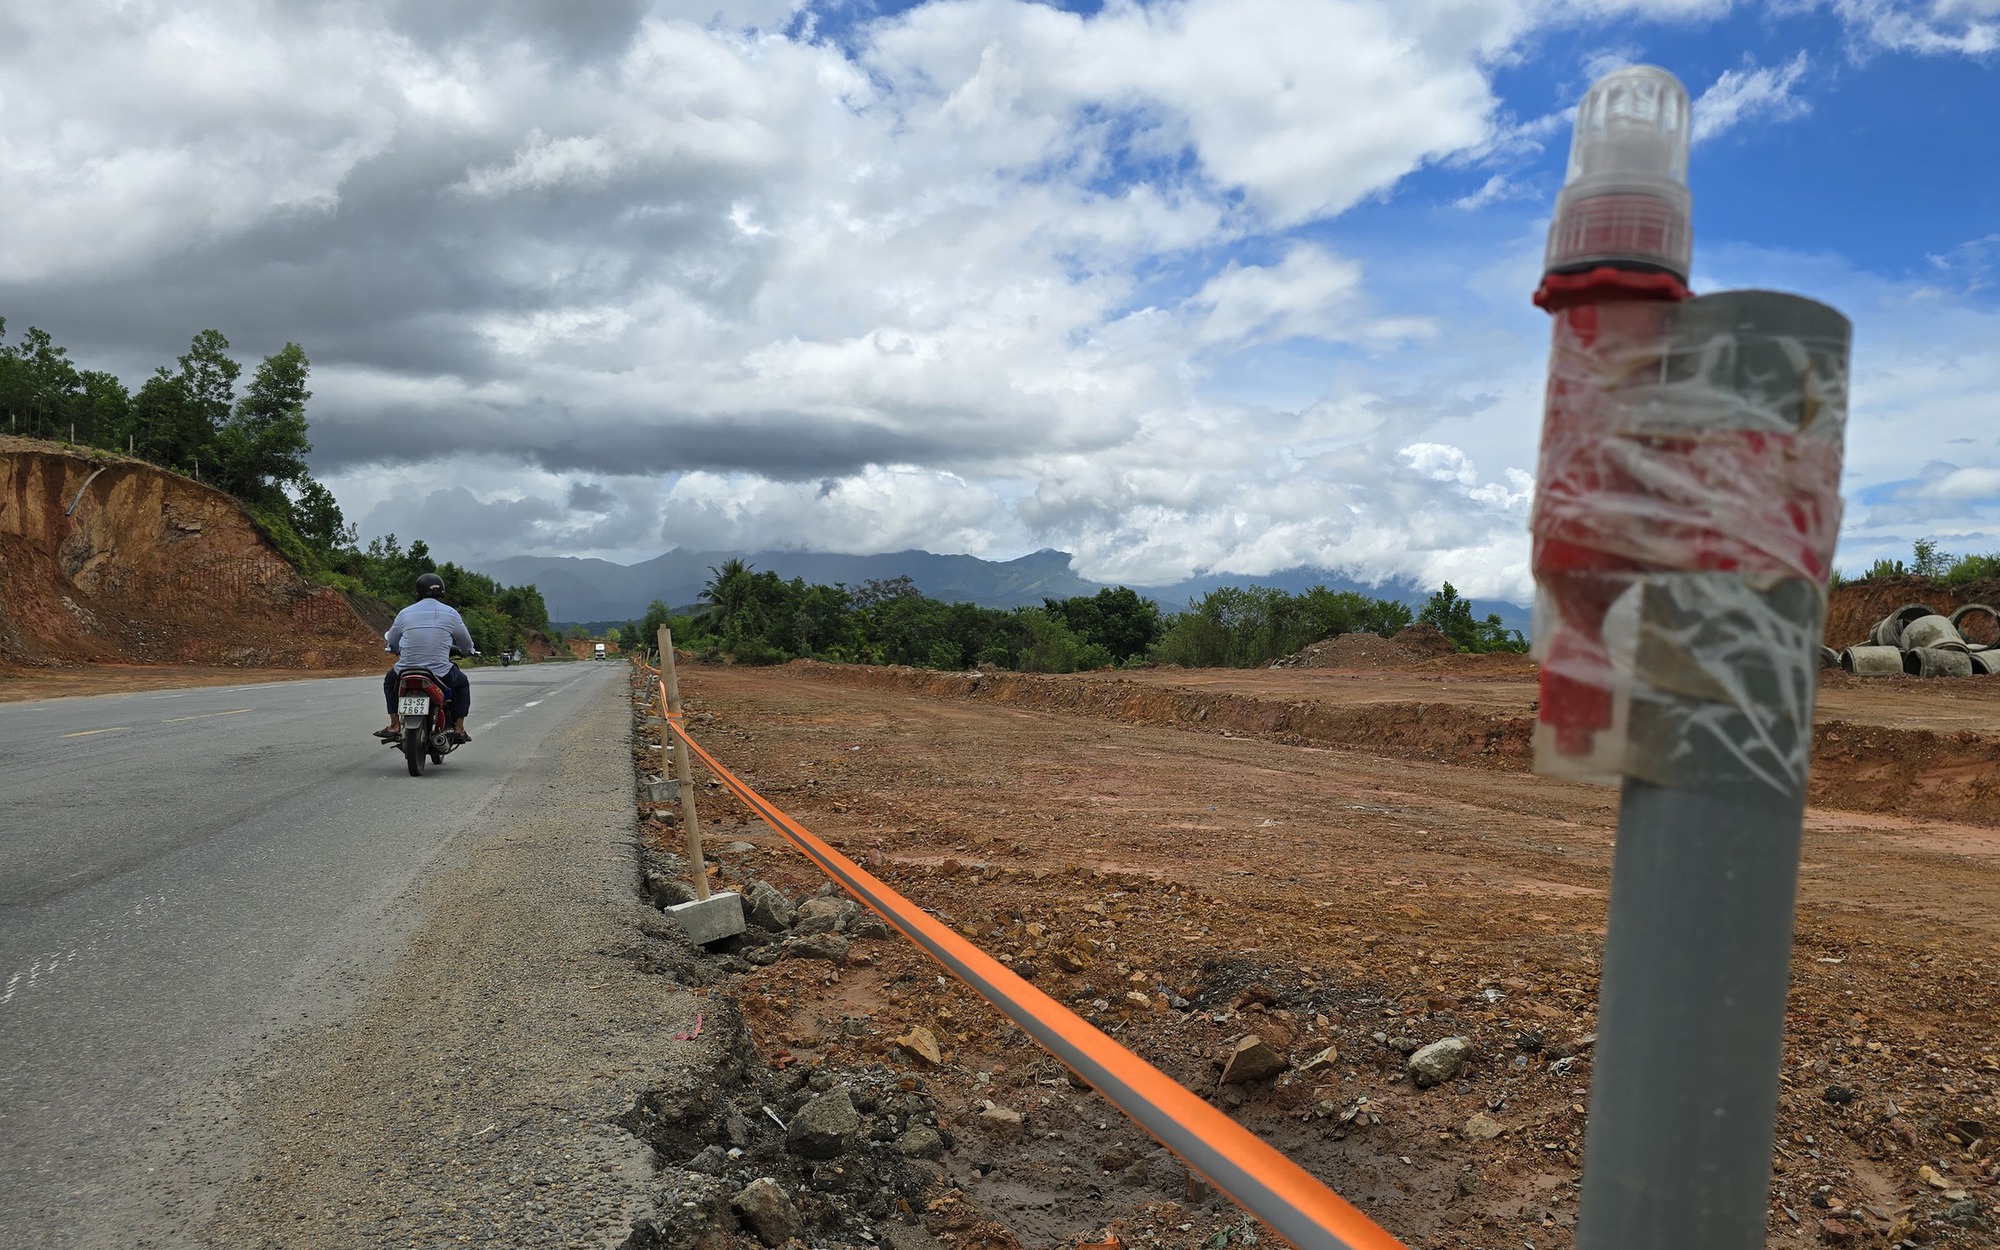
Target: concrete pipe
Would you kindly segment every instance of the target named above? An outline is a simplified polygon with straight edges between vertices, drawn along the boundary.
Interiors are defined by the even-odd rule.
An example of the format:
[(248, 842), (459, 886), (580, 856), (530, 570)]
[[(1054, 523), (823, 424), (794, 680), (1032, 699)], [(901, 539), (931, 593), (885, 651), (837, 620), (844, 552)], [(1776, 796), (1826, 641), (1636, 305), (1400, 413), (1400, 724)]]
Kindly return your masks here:
[(1922, 617), (1937, 614), (1926, 604), (1909, 604), (1901, 608), (1877, 624), (1872, 631), (1869, 640), (1873, 645), (1901, 647), (1903, 630), (1909, 623)]
[(1970, 653), (1969, 657), (1974, 675), (1990, 675), (2000, 672), (2000, 649), (1988, 649)]
[(1964, 650), (1966, 645), (1951, 619), (1934, 614), (1921, 617), (1907, 624), (1903, 631), (1901, 645), (1906, 650), (1940, 648)]
[(1973, 671), (1970, 654), (1962, 649), (1933, 647), (1908, 650), (1903, 653), (1904, 672), (1927, 678), (1956, 677), (1970, 677)]
[(1954, 628), (1958, 630), (1961, 637), (1965, 637), (1964, 627), (1961, 623), (1965, 617), (1977, 613), (1984, 613), (1993, 621), (1996, 631), (1996, 641), (2000, 641), (2000, 611), (1989, 605), (1981, 603), (1964, 605), (1952, 613), (1949, 619)]
[(1892, 646), (1858, 645), (1849, 648), (1842, 654), (1842, 666), (1845, 670), (1858, 676), (1875, 676), (1900, 675), (1904, 670), (1903, 656), (1899, 648)]
[(1842, 668), (1842, 663), (1841, 653), (1835, 649), (1828, 646), (1823, 645), (1820, 649), (1820, 668)]

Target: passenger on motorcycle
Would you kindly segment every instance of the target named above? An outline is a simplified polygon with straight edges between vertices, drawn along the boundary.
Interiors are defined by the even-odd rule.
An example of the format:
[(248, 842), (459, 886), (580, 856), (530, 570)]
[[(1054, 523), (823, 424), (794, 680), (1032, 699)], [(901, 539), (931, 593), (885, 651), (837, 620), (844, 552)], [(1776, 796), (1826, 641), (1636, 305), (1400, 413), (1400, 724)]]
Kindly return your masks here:
[(399, 654), (399, 660), (386, 674), (383, 688), (390, 721), (376, 736), (394, 741), (401, 733), (396, 711), (399, 673), (421, 668), (436, 676), (448, 695), (447, 714), (455, 740), (462, 743), (472, 740), (463, 723), (470, 707), (470, 682), (450, 658), (453, 647), (466, 655), (477, 654), (465, 623), (457, 611), (441, 601), (445, 585), (435, 573), (424, 573), (416, 579), (418, 600), (401, 611), (385, 635), (385, 649)]

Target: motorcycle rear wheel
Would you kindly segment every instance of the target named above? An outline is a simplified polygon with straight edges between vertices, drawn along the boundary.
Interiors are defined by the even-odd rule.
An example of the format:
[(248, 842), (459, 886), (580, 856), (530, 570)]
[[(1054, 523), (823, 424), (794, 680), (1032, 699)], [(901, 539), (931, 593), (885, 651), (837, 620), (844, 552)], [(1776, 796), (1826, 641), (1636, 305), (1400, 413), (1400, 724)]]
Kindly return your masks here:
[(403, 733), (402, 749), (405, 756), (409, 774), (413, 777), (420, 777), (424, 771), (426, 749), (425, 734), (423, 730), (406, 728)]

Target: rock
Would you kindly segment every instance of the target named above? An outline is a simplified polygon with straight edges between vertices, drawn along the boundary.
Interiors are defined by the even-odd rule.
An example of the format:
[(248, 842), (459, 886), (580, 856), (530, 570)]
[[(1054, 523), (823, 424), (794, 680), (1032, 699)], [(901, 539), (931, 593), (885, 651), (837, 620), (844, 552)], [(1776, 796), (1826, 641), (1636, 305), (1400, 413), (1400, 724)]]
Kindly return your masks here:
[(801, 1230), (799, 1215), (790, 1198), (773, 1178), (764, 1177), (753, 1181), (734, 1196), (733, 1205), (761, 1242), (768, 1247), (776, 1247), (797, 1236)]
[(1099, 1167), (1108, 1172), (1118, 1172), (1130, 1167), (1137, 1160), (1137, 1154), (1122, 1142), (1116, 1143), (1101, 1154), (1098, 1161)]
[(753, 1143), (751, 1124), (732, 1108), (728, 1112), (721, 1124), (723, 1139), (729, 1148), (746, 1149)]
[(1505, 1129), (1500, 1123), (1483, 1113), (1475, 1113), (1466, 1122), (1463, 1128), (1463, 1134), (1467, 1139), (1475, 1141), (1487, 1141), (1498, 1137), (1504, 1133)]
[(766, 946), (743, 952), (742, 957), (747, 963), (758, 966), (766, 966), (777, 963), (784, 955), (783, 948), (776, 946)]
[(793, 925), (794, 932), (802, 936), (836, 930), (841, 908), (839, 900), (816, 896), (806, 900), (797, 908)]
[(1977, 1199), (1968, 1197), (1954, 1202), (1945, 1211), (1942, 1218), (1949, 1223), (1964, 1226), (1984, 1226)]
[(898, 1221), (890, 1221), (877, 1226), (877, 1234), (882, 1244), (890, 1250), (943, 1250), (942, 1244), (919, 1225), (902, 1223)]
[(1855, 1101), (1857, 1094), (1853, 1089), (1839, 1085), (1829, 1085), (1823, 1092), (1822, 1096), (1825, 1102), (1835, 1105), (1847, 1105)]
[(1287, 1065), (1284, 1056), (1275, 1051), (1256, 1034), (1248, 1034), (1236, 1044), (1225, 1064), (1221, 1078), (1223, 1084), (1241, 1084), (1271, 1077), (1284, 1070)]
[(1299, 1065), (1299, 1071), (1309, 1074), (1332, 1068), (1337, 1062), (1339, 1057), (1337, 1045), (1329, 1045)]
[(1051, 957), (1056, 966), (1064, 972), (1073, 974), (1083, 972), (1088, 966), (1088, 962), (1077, 952), (1067, 948), (1054, 951)]
[(1007, 1138), (1019, 1137), (1024, 1130), (1024, 1118), (1022, 1113), (988, 1100), (982, 1100), (978, 1114), (980, 1122), (998, 1135)]
[(846, 1089), (834, 1089), (811, 1100), (794, 1115), (787, 1134), (787, 1148), (794, 1154), (806, 1159), (825, 1160), (835, 1158), (844, 1151), (860, 1127), (860, 1117)]
[(767, 883), (759, 881), (747, 896), (751, 908), (747, 918), (750, 923), (774, 932), (791, 928), (795, 921), (797, 913), (796, 909), (785, 896)]
[(1827, 1218), (1819, 1221), (1817, 1228), (1820, 1239), (1828, 1244), (1835, 1245), (1845, 1245), (1853, 1240), (1854, 1232), (1849, 1226), (1836, 1219)]
[(648, 873), (647, 884), (654, 906), (663, 909), (695, 901), (696, 895), (690, 886), (657, 873)]
[(836, 915), (836, 931), (846, 932), (853, 926), (861, 911), (861, 904), (850, 898), (844, 898), (839, 901), (839, 909)]
[(839, 934), (828, 931), (801, 937), (787, 943), (784, 948), (787, 958), (801, 958), (818, 959), (839, 964), (845, 963), (849, 947), (847, 939)]
[(856, 918), (848, 927), (848, 935), (854, 939), (886, 940), (892, 935), (892, 929), (878, 916), (871, 914)]
[(1407, 1056), (1419, 1049), (1420, 1044), (1416, 1040), (1403, 1036), (1390, 1037), (1386, 1044), (1391, 1049), (1403, 1055)]
[(1942, 1190), (1949, 1187), (1949, 1182), (1937, 1171), (1928, 1165), (1923, 1165), (1918, 1170), (1918, 1177), (1924, 1183), (1934, 1188)]
[(729, 1161), (727, 1153), (721, 1145), (710, 1144), (698, 1153), (684, 1165), (688, 1170), (711, 1175), (721, 1175), (726, 1169)]
[(904, 1034), (894, 1039), (895, 1043), (926, 1064), (934, 1066), (942, 1062), (941, 1052), (937, 1040), (931, 1030), (921, 1025), (912, 1025)]
[(942, 1135), (933, 1126), (919, 1124), (910, 1128), (895, 1139), (895, 1148), (903, 1157), (919, 1159), (938, 1159), (944, 1152), (945, 1147)]
[(1471, 1053), (1471, 1044), (1466, 1038), (1451, 1037), (1423, 1046), (1410, 1055), (1406, 1066), (1413, 1083), (1423, 1089), (1455, 1077)]

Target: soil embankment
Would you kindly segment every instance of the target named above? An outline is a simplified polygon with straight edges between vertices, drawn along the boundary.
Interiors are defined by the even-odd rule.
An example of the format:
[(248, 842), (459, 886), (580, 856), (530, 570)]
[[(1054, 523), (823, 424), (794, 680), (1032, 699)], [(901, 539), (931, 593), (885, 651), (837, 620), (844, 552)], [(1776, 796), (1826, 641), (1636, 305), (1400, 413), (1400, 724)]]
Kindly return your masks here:
[[(1167, 725), (1295, 745), (1342, 748), (1433, 763), (1527, 772), (1532, 762), (1535, 670), (1523, 657), (1453, 656), (1408, 660), (1391, 669), (1273, 671), (1143, 669), (1129, 674), (1052, 676), (997, 672), (960, 673), (796, 662), (792, 667), (815, 680), (1077, 714), (1128, 724)], [(1916, 678), (1860, 679), (1829, 672), (1816, 733), (1809, 799), (1813, 806), (2000, 825), (1993, 795), (2000, 786), (2000, 684), (1984, 678), (1960, 682), (1926, 682)], [(1948, 729), (1921, 728), (1913, 722), (1936, 719), (1956, 726)]]
[(218, 490), (135, 459), (30, 440), (0, 437), (0, 669), (101, 662), (342, 669), (377, 666), (381, 643), (344, 595), (308, 581), (262, 536), (235, 500)]

